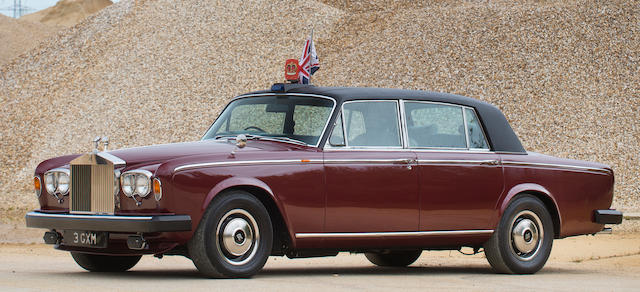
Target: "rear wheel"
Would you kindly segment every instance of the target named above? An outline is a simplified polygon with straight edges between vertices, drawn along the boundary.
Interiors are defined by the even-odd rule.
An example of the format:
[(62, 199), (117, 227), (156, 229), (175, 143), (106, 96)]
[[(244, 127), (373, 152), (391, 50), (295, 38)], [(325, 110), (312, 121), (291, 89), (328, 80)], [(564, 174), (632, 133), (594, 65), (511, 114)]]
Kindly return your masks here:
[(415, 262), (419, 257), (422, 252), (421, 250), (413, 250), (409, 251), (394, 251), (382, 253), (365, 253), (366, 258), (372, 263), (379, 266), (396, 267), (404, 267), (409, 265)]
[(218, 278), (244, 278), (253, 276), (263, 267), (271, 251), (273, 240), (271, 221), (267, 210), (259, 200), (247, 192), (241, 191), (233, 191), (222, 194), (215, 198), (205, 213), (193, 237), (188, 245), (190, 256), (198, 270), (207, 277)]
[(141, 256), (117, 256), (97, 255), (75, 252), (70, 253), (77, 264), (86, 270), (93, 272), (121, 272), (129, 270), (137, 264), (141, 258)]
[(540, 270), (545, 264), (551, 252), (554, 235), (553, 224), (550, 214), (542, 202), (536, 197), (529, 195), (520, 195), (512, 201), (506, 209), (497, 228), (490, 239), (484, 245), (485, 252), (487, 259), (496, 272), (514, 274), (531, 274)]

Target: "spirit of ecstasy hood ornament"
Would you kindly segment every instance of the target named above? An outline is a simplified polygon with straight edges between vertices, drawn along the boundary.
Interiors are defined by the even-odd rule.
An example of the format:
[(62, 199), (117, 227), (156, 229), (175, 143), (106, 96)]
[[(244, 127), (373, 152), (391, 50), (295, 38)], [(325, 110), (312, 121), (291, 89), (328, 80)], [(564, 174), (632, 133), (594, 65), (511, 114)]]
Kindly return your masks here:
[(95, 153), (99, 152), (99, 143), (102, 141), (104, 143), (103, 150), (101, 150), (105, 152), (108, 151), (109, 139), (107, 136), (102, 137), (98, 136), (97, 137), (92, 140), (92, 141), (94, 144), (94, 148), (93, 152)]

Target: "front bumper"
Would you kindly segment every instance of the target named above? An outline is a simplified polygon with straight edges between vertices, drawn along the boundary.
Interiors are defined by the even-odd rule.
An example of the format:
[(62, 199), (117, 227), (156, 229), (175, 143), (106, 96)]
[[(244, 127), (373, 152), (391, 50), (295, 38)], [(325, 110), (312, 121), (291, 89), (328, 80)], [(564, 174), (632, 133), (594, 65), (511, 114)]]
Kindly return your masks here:
[(145, 233), (154, 232), (168, 232), (191, 231), (191, 218), (187, 215), (161, 215), (139, 216), (103, 215), (56, 214), (45, 213), (36, 211), (33, 211), (26, 214), (25, 218), (27, 227), (52, 229), (61, 230), (85, 230), (96, 231)]
[(608, 209), (606, 210), (595, 210), (594, 213), (594, 222), (601, 224), (621, 224), (623, 219), (623, 213), (620, 211)]

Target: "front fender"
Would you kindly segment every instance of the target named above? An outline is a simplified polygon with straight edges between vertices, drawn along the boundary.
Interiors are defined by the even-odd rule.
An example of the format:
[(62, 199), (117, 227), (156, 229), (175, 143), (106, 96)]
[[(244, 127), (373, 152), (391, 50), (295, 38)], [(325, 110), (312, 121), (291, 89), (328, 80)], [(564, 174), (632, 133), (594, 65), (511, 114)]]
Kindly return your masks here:
[(205, 213), (204, 212), (214, 198), (219, 194), (225, 190), (238, 187), (253, 187), (258, 188), (267, 193), (278, 209), (287, 228), (290, 236), (294, 234), (293, 230), (291, 230), (291, 224), (288, 224), (289, 220), (284, 207), (274, 194), (271, 188), (265, 183), (257, 178), (247, 177), (231, 177), (221, 181), (210, 190), (205, 198), (201, 207), (201, 213)]

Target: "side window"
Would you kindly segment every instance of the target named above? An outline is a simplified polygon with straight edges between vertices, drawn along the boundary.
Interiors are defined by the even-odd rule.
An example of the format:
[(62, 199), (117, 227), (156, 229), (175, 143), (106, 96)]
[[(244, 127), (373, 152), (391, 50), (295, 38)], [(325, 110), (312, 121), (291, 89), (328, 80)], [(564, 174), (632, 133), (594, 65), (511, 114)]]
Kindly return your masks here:
[(406, 122), (407, 126), (408, 138), (410, 147), (420, 147), (463, 148), (467, 148), (464, 120), (462, 107), (453, 105), (413, 102), (405, 102)]
[(329, 144), (334, 147), (338, 147), (347, 145), (345, 143), (343, 132), (342, 114), (339, 114), (335, 122), (332, 133), (329, 139)]
[(348, 146), (360, 146), (369, 147), (373, 146), (402, 147), (399, 130), (398, 107), (396, 101), (365, 101), (363, 102), (350, 102), (344, 104), (344, 124), (346, 129), (347, 143)]
[(469, 141), (469, 148), (476, 149), (489, 149), (488, 144), (485, 137), (476, 114), (472, 109), (466, 108), (465, 111), (465, 116), (467, 123), (467, 129)]

